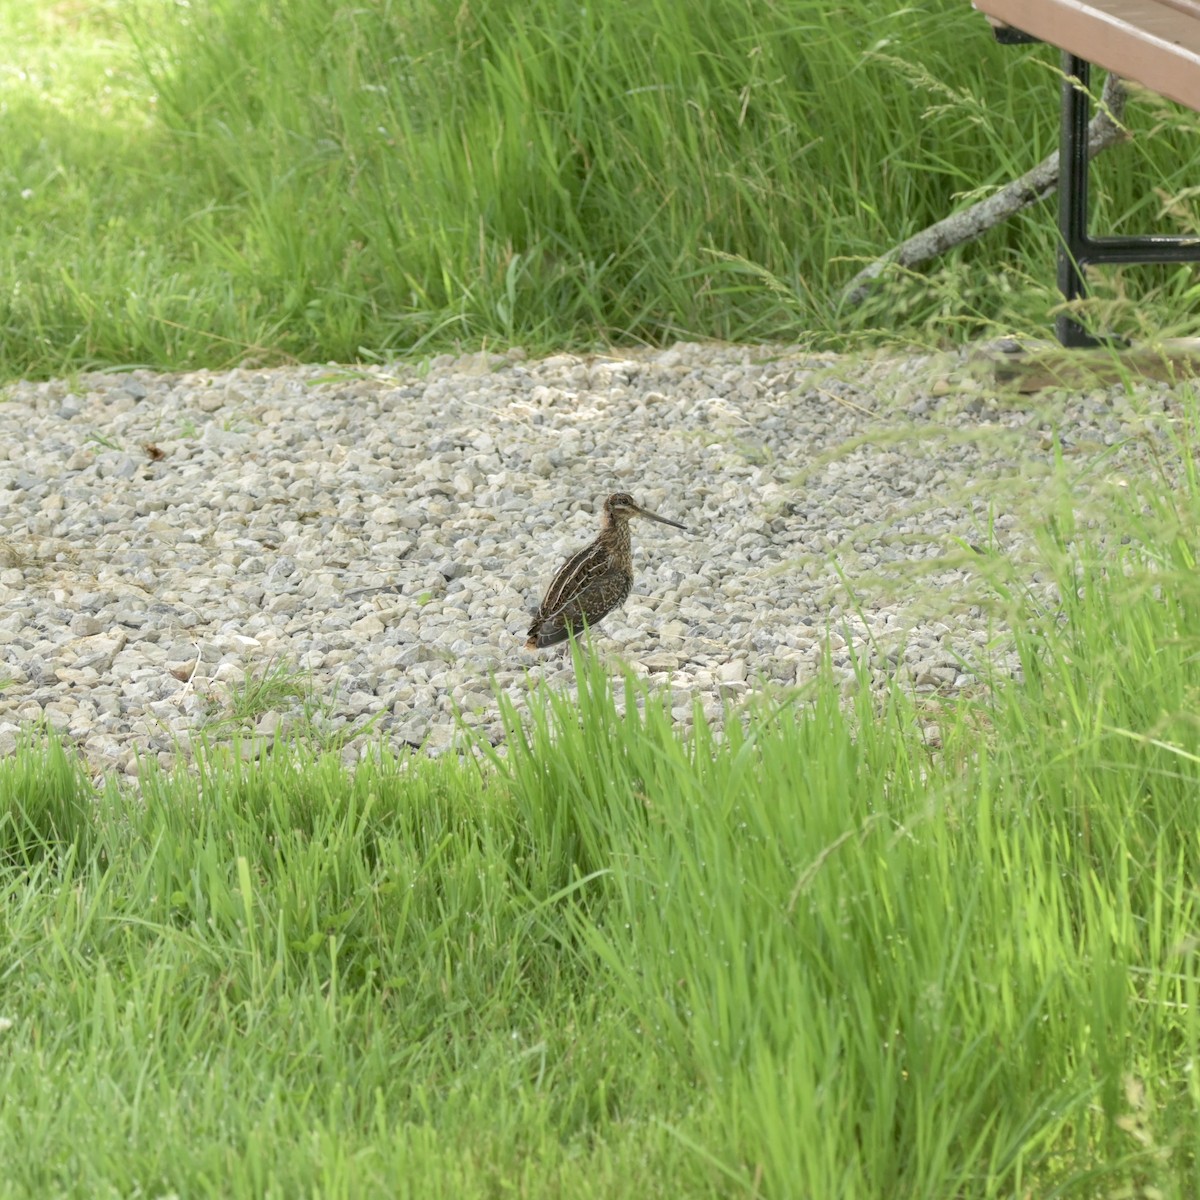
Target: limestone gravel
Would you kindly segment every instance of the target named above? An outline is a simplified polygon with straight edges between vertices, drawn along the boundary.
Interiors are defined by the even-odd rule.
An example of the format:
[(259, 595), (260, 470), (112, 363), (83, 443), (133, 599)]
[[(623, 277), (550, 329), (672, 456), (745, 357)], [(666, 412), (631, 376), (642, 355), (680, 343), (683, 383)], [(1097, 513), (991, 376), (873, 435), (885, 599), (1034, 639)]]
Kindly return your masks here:
[(455, 743), (456, 717), (495, 740), (501, 733), (492, 682), (519, 703), (538, 680), (571, 687), (571, 667), (556, 651), (530, 655), (521, 648), (532, 608), (560, 560), (594, 535), (602, 497), (617, 488), (690, 527), (687, 533), (648, 523), (635, 524), (635, 592), (599, 629), (599, 648), (668, 689), (675, 718), (690, 723), (695, 699), (710, 720), (756, 693), (812, 680), (828, 639), (835, 668), (849, 679), (855, 654), (869, 659), (880, 682), (895, 673), (919, 692), (951, 692), (968, 684), (981, 661), (1006, 663), (1005, 634), (982, 604), (967, 544), (994, 538), (1000, 552), (1020, 558), (1041, 518), (1060, 445), (1080, 494), (1158, 459), (1179, 391), (1157, 383), (1030, 396), (1000, 395), (953, 356), (840, 357), (792, 350), (682, 344), (666, 350), (526, 360), (520, 351), (360, 368), (314, 366), (177, 374), (89, 374), (72, 381), (16, 382), (0, 392), (0, 754), (12, 752), (22, 729), (42, 719), (78, 745), (95, 769), (133, 772), (148, 755), (168, 764), (206, 738), (244, 731), (250, 748), (302, 728), (353, 755), (376, 738), (442, 751)]

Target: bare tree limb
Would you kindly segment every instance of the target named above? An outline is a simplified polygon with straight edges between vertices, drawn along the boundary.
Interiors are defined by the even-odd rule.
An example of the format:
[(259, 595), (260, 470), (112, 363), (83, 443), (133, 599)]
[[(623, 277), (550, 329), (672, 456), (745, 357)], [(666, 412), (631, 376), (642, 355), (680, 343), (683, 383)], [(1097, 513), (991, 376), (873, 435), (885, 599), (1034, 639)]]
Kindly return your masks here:
[[(842, 305), (856, 306), (866, 298), (874, 281), (891, 265), (909, 268), (941, 254), (952, 247), (971, 241), (1021, 210), (1045, 198), (1057, 189), (1060, 173), (1059, 155), (1056, 151), (1028, 172), (985, 199), (928, 227), (870, 264), (854, 276), (843, 291)], [(1088, 159), (1124, 139), (1127, 135), (1122, 123), (1127, 92), (1121, 79), (1111, 72), (1106, 76), (1096, 110), (1088, 125)]]

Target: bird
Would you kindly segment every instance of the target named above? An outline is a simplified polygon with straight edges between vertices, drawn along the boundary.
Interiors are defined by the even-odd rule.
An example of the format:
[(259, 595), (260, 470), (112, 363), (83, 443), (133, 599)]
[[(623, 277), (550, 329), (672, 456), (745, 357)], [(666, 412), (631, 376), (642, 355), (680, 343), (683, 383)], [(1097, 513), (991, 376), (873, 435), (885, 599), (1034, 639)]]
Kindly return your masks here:
[(581, 632), (585, 626), (593, 626), (625, 600), (631, 591), (633, 579), (631, 541), (629, 523), (632, 517), (642, 517), (687, 531), (685, 525), (652, 512), (639, 505), (629, 493), (617, 492), (608, 496), (603, 505), (600, 532), (594, 540), (571, 556), (555, 574), (533, 619), (525, 646), (527, 650), (543, 649), (565, 641), (571, 634)]

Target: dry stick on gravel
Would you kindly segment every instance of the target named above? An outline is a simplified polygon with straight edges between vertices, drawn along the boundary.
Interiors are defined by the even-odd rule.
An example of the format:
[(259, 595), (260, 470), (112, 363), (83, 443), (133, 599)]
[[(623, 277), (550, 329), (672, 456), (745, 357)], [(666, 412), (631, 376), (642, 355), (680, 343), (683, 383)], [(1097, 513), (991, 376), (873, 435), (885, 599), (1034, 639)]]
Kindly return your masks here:
[[(911, 268), (956, 246), (971, 241), (1021, 210), (1047, 197), (1057, 188), (1059, 179), (1059, 155), (1056, 151), (1024, 175), (1008, 184), (986, 199), (927, 228), (893, 249), (855, 275), (843, 292), (843, 305), (856, 306), (866, 298), (874, 281), (891, 265)], [(1088, 159), (1126, 138), (1127, 134), (1122, 123), (1127, 90), (1119, 77), (1109, 72), (1105, 79), (1097, 108), (1088, 125)]]

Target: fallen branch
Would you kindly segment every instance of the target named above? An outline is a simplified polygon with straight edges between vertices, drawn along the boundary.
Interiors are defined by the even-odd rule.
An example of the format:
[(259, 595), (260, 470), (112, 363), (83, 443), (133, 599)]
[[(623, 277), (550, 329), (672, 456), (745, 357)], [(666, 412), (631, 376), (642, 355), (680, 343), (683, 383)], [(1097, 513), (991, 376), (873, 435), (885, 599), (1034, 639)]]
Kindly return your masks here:
[[(842, 305), (856, 306), (866, 298), (874, 281), (890, 266), (911, 268), (956, 246), (973, 240), (1016, 213), (1054, 193), (1059, 181), (1059, 155), (1056, 151), (1024, 175), (1008, 184), (984, 200), (925, 229), (870, 264), (851, 279), (843, 292)], [(1111, 72), (1105, 79), (1097, 108), (1088, 125), (1088, 155), (1089, 159), (1127, 137), (1122, 121), (1127, 92), (1121, 79)]]

